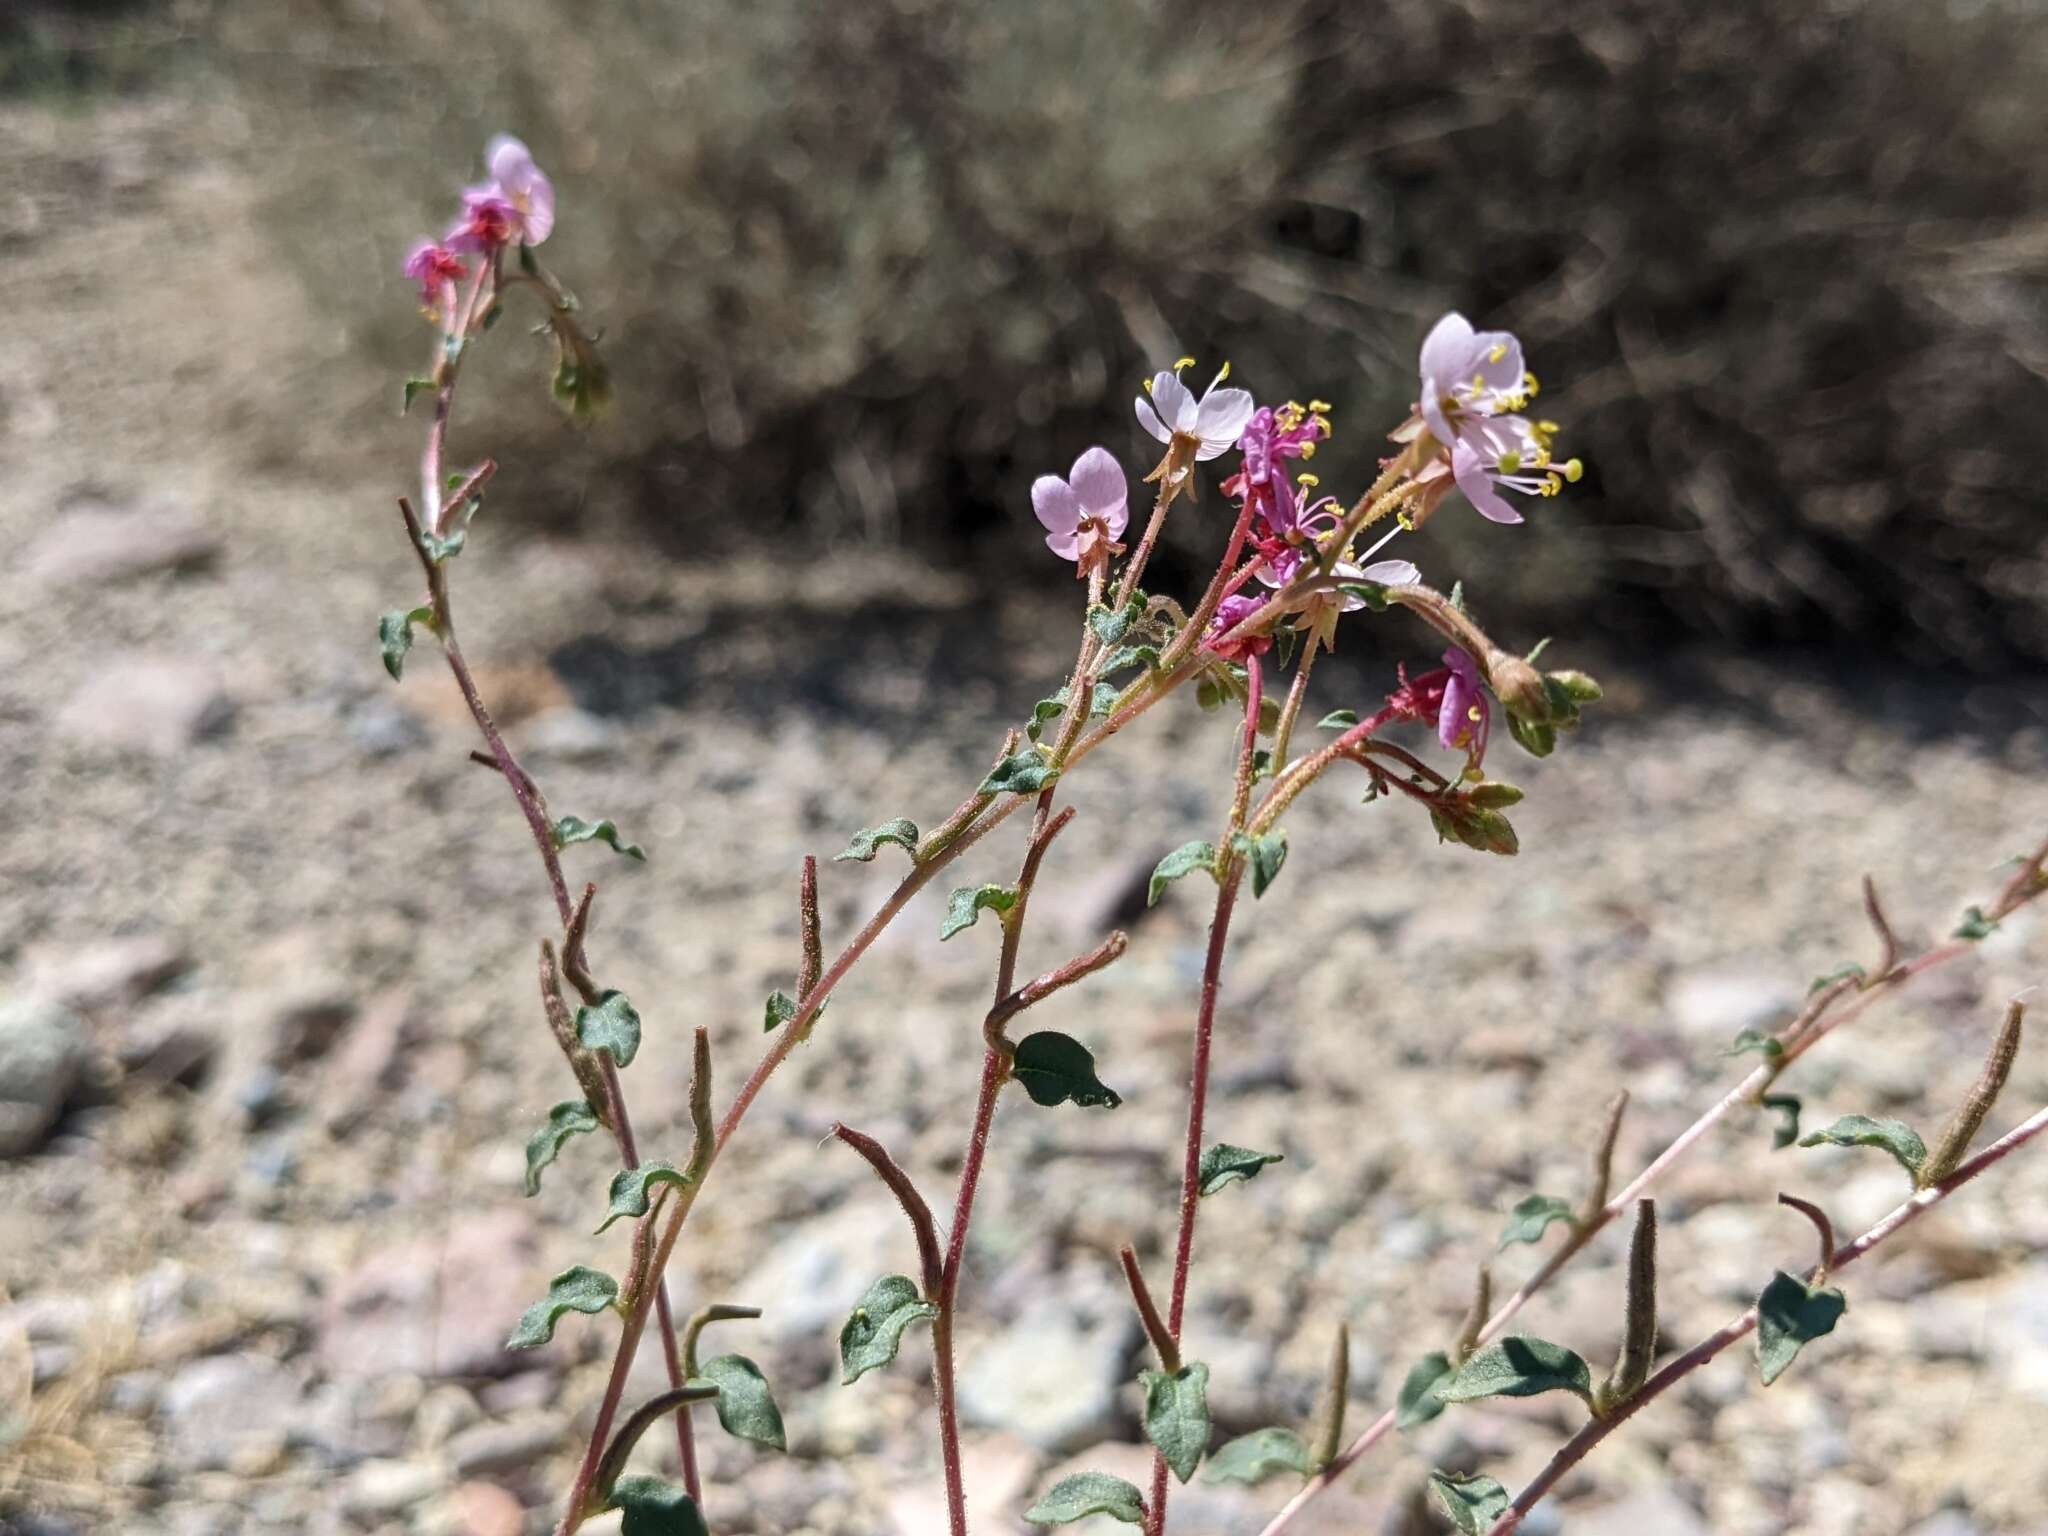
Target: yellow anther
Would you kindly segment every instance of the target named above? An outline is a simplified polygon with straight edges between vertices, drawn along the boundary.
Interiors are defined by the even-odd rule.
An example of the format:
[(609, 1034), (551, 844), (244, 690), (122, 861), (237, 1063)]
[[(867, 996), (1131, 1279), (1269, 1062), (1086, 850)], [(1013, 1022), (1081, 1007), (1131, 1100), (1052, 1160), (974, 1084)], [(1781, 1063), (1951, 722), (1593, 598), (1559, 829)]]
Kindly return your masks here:
[(1176, 361), (1173, 372), (1177, 373), (1195, 364), (1196, 359), (1190, 356), (1183, 357)]
[(1508, 350), (1505, 343), (1496, 343), (1489, 351), (1487, 356), (1490, 363), (1499, 363), (1505, 359)]
[(1503, 397), (1503, 402), (1510, 411), (1519, 411), (1525, 408), (1528, 402), (1527, 394), (1516, 392)]
[(1303, 443), (1300, 448), (1301, 456), (1305, 459), (1313, 457), (1316, 451), (1317, 443), (1312, 439)]
[(1573, 457), (1563, 467), (1564, 478), (1571, 483), (1577, 483), (1583, 475), (1584, 466), (1579, 458)]
[(1512, 474), (1519, 472), (1522, 462), (1522, 455), (1516, 451), (1510, 451), (1501, 455), (1499, 461), (1499, 467), (1502, 472)]
[(1532, 372), (1525, 372), (1523, 379), (1523, 386), (1528, 396), (1533, 397), (1540, 392), (1540, 382)]
[(1535, 431), (1547, 436), (1553, 436), (1562, 430), (1558, 423), (1546, 419), (1535, 422)]
[(1553, 474), (1546, 479), (1541, 488), (1540, 494), (1546, 497), (1553, 497), (1559, 494), (1562, 488), (1562, 482), (1557, 475)]
[(1475, 704), (1468, 707), (1467, 718), (1476, 725), (1483, 717), (1480, 707)]
[[(1216, 377), (1216, 382), (1226, 381), (1230, 376), (1231, 368), (1230, 362), (1226, 359)], [(1192, 358), (1188, 361), (1192, 363)]]
[(1408, 510), (1404, 507), (1396, 515), (1397, 524), (1405, 531), (1414, 531), (1416, 526)]
[(1312, 400), (1309, 404), (1309, 411), (1319, 413), (1327, 413), (1334, 408), (1328, 401)]
[(1299, 484), (1308, 487), (1316, 487), (1320, 485), (1320, 478), (1316, 475), (1309, 473), (1303, 473), (1297, 476)]
[(1142, 380), (1142, 387), (1148, 395), (1152, 393), (1153, 387), (1153, 379), (1149, 376)]

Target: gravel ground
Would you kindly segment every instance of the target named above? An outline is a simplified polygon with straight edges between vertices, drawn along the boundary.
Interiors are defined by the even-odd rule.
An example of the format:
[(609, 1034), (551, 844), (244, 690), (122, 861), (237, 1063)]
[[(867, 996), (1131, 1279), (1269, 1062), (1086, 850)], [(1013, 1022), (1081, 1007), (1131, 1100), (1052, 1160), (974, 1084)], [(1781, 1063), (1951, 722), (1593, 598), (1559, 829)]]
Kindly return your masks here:
[[(550, 1350), (508, 1359), (498, 1341), (557, 1267), (623, 1262), (623, 1231), (592, 1237), (611, 1164), (585, 1139), (522, 1201), (519, 1143), (569, 1086), (531, 995), (547, 896), (510, 797), (475, 765), (454, 691), (427, 648), (395, 689), (377, 666), (370, 623), (417, 582), (384, 501), (403, 465), (379, 461), (345, 484), (215, 462), (128, 382), (162, 339), (93, 321), (90, 285), (51, 308), (13, 302), (0, 533), (0, 769), (17, 834), (0, 845), (0, 1035), (20, 1049), (0, 1127), (28, 1149), (0, 1166), (0, 1384), (13, 1430), (0, 1447), (0, 1516), (26, 1532), (544, 1531), (603, 1382), (602, 1327), (573, 1317)], [(1305, 1418), (1337, 1322), (1350, 1323), (1357, 1423), (1450, 1331), (1508, 1207), (1531, 1189), (1571, 1195), (1607, 1098), (1633, 1092), (1619, 1160), (1631, 1173), (1743, 1069), (1720, 1054), (1737, 1029), (1782, 1020), (1813, 976), (1870, 953), (1856, 881), (1875, 871), (1909, 944), (1941, 937), (2043, 826), (2048, 697), (1876, 682), (1789, 658), (1599, 656), (1612, 701), (1551, 761), (1497, 760), (1528, 791), (1514, 863), (1437, 847), (1424, 819), (1333, 781), (1292, 813), (1286, 874), (1234, 933), (1211, 1128), (1288, 1160), (1205, 1204), (1188, 1333), (1225, 1432)], [(797, 864), (896, 814), (935, 824), (1066, 660), (1075, 615), (874, 553), (664, 564), (625, 542), (555, 543), (482, 527), (457, 572), (465, 643), (556, 810), (616, 817), (650, 862), (574, 849), (570, 868), (604, 881), (592, 955), (649, 1021), (629, 1082), (647, 1150), (680, 1157), (689, 1029), (707, 1024), (728, 1087), (755, 1058), (763, 996), (793, 979)], [(963, 1387), (983, 1529), (1002, 1529), (1066, 1465), (1133, 1466), (1139, 1350), (1113, 1257), (1130, 1240), (1163, 1282), (1204, 905), (1191, 883), (1145, 914), (1137, 891), (1162, 852), (1214, 828), (1227, 787), (1231, 726), (1178, 700), (1089, 762), (1064, 789), (1080, 812), (1041, 883), (1023, 963), (1044, 967), (1128, 923), (1130, 955), (1033, 1018), (1085, 1039), (1126, 1102), (1115, 1112), (1004, 1106), (967, 1265)], [(787, 1458), (708, 1437), (709, 1513), (718, 1531), (923, 1534), (940, 1528), (919, 1340), (893, 1369), (838, 1387), (832, 1337), (868, 1281), (915, 1259), (890, 1200), (825, 1130), (841, 1117), (886, 1141), (938, 1205), (950, 1198), (974, 1083), (994, 939), (979, 929), (938, 944), (942, 896), (922, 896), (875, 948), (735, 1141), (671, 1274), (678, 1306), (745, 1300), (767, 1311), (725, 1338), (769, 1372), (790, 1425)], [(2048, 1156), (2018, 1158), (1847, 1276), (1849, 1319), (1768, 1394), (1731, 1358), (1638, 1418), (1559, 1491), (1569, 1531), (1960, 1535), (2041, 1531), (2048, 1465), (2012, 1452), (2048, 1440)], [(1895, 1169), (1867, 1153), (1772, 1151), (1766, 1117), (1738, 1112), (1664, 1185), (1663, 1333), (1679, 1347), (1741, 1307), (1773, 1267), (1806, 1262), (1812, 1235), (1770, 1199), (1793, 1187), (1859, 1230), (1904, 1192)], [(2032, 911), (1817, 1050), (1791, 1074), (1812, 1123), (1859, 1110), (1936, 1126), (1969, 1081), (2004, 998), (2041, 978), (2048, 938)], [(1300, 1530), (1422, 1532), (1414, 1495), (1427, 1465), (1483, 1466), (1513, 1484), (1541, 1463), (1568, 1420), (1549, 1400), (1460, 1410), (1374, 1455)], [(1618, 1231), (1527, 1313), (1529, 1330), (1608, 1358), (1619, 1308)], [(1364, 703), (1393, 659), (1427, 660), (1425, 636), (1394, 618), (1349, 640), (1308, 712)], [(846, 938), (895, 878), (892, 852), (823, 870), (827, 943)], [(1174, 1502), (1186, 1531), (1253, 1533), (1283, 1496), (1194, 1488)], [(222, 304), (200, 278), (246, 251), (231, 227), (167, 257), (171, 296)], [(79, 252), (51, 234), (4, 270), (10, 300), (48, 290)], [(1992, 1131), (2048, 1098), (2048, 1055), (2027, 1047)], [(1014, 827), (963, 861), (962, 881), (1011, 877)], [(259, 271), (235, 301), (260, 317), (287, 302)], [(1521, 1247), (1497, 1260), (1502, 1284), (1535, 1267)]]

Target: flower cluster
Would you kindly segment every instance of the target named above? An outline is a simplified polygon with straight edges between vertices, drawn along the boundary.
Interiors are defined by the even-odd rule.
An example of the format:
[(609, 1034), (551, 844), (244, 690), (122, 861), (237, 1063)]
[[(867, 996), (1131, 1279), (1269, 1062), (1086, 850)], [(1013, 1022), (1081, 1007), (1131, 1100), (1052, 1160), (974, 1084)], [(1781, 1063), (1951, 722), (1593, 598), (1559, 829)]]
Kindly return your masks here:
[[(1502, 523), (1520, 523), (1524, 518), (1495, 487), (1542, 496), (1556, 496), (1566, 481), (1577, 482), (1584, 468), (1577, 458), (1556, 465), (1552, 451), (1558, 424), (1521, 416), (1540, 386), (1525, 366), (1521, 343), (1509, 332), (1477, 332), (1462, 315), (1452, 311), (1435, 325), (1421, 346), (1420, 395), (1415, 418), (1395, 437), (1412, 442), (1433, 458), (1430, 492), (1424, 497), (1424, 516), (1453, 483), (1485, 518)], [(1448, 462), (1430, 452), (1432, 446), (1448, 453)]]
[(510, 245), (538, 246), (547, 239), (554, 225), (555, 197), (551, 181), (538, 167), (526, 145), (517, 138), (502, 134), (490, 140), (485, 156), (489, 179), (462, 192), (463, 215), (440, 240), (423, 241), (412, 250), (403, 266), (404, 274), (419, 284), (422, 305), (437, 310), (447, 303), (453, 288), (470, 274), (461, 253), (477, 253), (491, 262)]

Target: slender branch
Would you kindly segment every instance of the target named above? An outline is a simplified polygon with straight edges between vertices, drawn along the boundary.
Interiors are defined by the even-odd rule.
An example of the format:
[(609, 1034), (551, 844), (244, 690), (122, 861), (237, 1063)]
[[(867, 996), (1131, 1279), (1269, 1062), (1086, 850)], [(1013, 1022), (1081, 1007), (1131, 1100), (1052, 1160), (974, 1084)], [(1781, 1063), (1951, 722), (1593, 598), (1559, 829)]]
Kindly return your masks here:
[(1183, 1368), (1177, 1340), (1161, 1316), (1140, 1269), (1135, 1249), (1127, 1243), (1120, 1251), (1119, 1258), (1145, 1333), (1159, 1360), (1161, 1368), (1169, 1374), (1176, 1374)]
[(930, 1298), (937, 1293), (941, 1284), (942, 1262), (933, 1217), (929, 1206), (908, 1175), (878, 1141), (841, 1123), (834, 1123), (830, 1133), (850, 1147), (866, 1161), (895, 1196), (902, 1207), (914, 1231), (920, 1256), (922, 1282), (925, 1295)]
[[(1605, 1418), (1592, 1420), (1566, 1443), (1490, 1529), (1489, 1536), (1509, 1536), (1557, 1482), (1621, 1424), (1669, 1388), (1756, 1329), (1759, 1311), (1753, 1306), (1653, 1374), (1636, 1395)], [(1968, 1182), (2048, 1129), (2048, 1107), (2044, 1107), (1993, 1145), (1960, 1165), (1946, 1178), (1915, 1193), (1860, 1237), (1839, 1250), (1809, 1274), (1809, 1283), (1817, 1283), (1815, 1276), (1842, 1270)]]
[[(1498, 1336), (1521, 1310), (1611, 1223), (1729, 1114), (1756, 1101), (1784, 1069), (1824, 1038), (1922, 975), (1974, 950), (1974, 942), (1954, 938), (1901, 963), (1859, 991), (1853, 978), (1837, 983), (1816, 998), (1822, 1009), (1801, 1014), (1811, 1022), (1785, 1031), (1783, 1055), (1750, 1071), (1598, 1210), (1582, 1215), (1563, 1244), (1496, 1311), (1477, 1340), (1481, 1343)], [(1261, 1531), (1260, 1536), (1278, 1536), (1311, 1503), (1395, 1428), (1396, 1410), (1390, 1407), (1361, 1432), (1336, 1460), (1306, 1483)], [(2041, 871), (2048, 858), (2048, 842), (2044, 842), (2010, 878), (1986, 914), (1995, 920), (2003, 918), (2048, 890)]]

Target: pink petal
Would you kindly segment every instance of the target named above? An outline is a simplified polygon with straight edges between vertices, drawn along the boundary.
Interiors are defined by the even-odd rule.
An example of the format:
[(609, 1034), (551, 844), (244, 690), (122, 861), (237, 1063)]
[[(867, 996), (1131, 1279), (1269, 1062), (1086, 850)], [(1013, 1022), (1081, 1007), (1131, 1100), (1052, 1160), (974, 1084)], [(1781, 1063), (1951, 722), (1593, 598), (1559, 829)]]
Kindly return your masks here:
[(1128, 519), (1128, 483), (1124, 471), (1107, 448), (1096, 446), (1084, 451), (1073, 464), (1069, 480), (1081, 513), (1101, 519), (1107, 527), (1112, 538), (1122, 533)]
[(1078, 535), (1073, 531), (1049, 533), (1046, 538), (1047, 547), (1062, 559), (1073, 561), (1078, 560)]
[(1451, 387), (1463, 379), (1470, 364), (1474, 332), (1469, 323), (1460, 313), (1453, 311), (1443, 316), (1429, 332), (1422, 345), (1420, 356), (1421, 397), (1419, 407), (1424, 420), (1440, 443), (1449, 444), (1454, 436), (1440, 403)]
[(1517, 524), (1524, 521), (1523, 516), (1498, 493), (1477, 451), (1464, 441), (1454, 443), (1452, 455), (1453, 473), (1459, 489), (1483, 516), (1498, 523)]
[(1161, 421), (1150, 400), (1140, 395), (1135, 401), (1135, 410), (1140, 424), (1149, 434), (1162, 443), (1170, 443), (1172, 432)]
[(1419, 568), (1412, 562), (1399, 559), (1377, 562), (1364, 568), (1362, 574), (1365, 580), (1388, 586), (1403, 586), (1417, 583), (1420, 579)]
[(1160, 419), (1175, 432), (1192, 432), (1195, 424), (1196, 401), (1175, 372), (1162, 371), (1154, 376), (1151, 392), (1151, 401), (1156, 408)]
[(1035, 514), (1042, 525), (1050, 532), (1071, 541), (1078, 526), (1081, 514), (1080, 506), (1071, 486), (1058, 476), (1046, 475), (1035, 480), (1031, 489), (1031, 497)]

